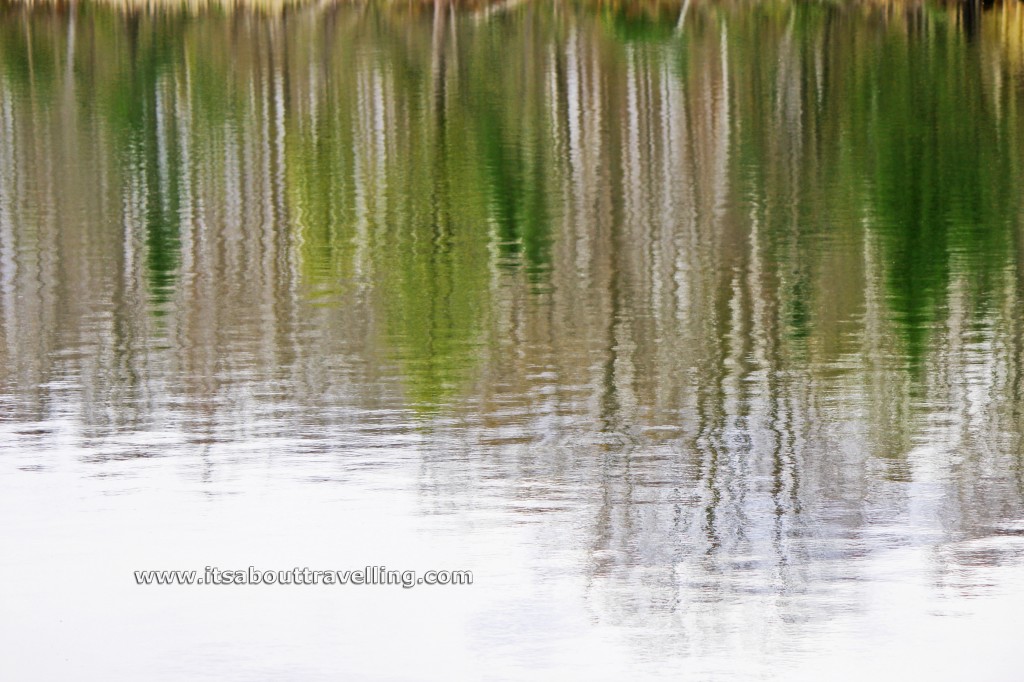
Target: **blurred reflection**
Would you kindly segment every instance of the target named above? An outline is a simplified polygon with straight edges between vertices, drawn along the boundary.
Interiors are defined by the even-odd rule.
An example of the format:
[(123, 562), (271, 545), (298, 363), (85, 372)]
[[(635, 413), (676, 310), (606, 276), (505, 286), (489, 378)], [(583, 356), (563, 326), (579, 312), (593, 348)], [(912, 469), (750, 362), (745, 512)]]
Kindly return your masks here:
[(975, 567), (1021, 562), (1024, 302), (1020, 149), (1024, 148), (1024, 7), (1012, 2), (985, 12), (898, 5), (615, 6), (528, 3), (487, 8), (438, 3), (300, 6), (273, 13), (116, 10), (90, 4), (0, 8), (0, 419), (29, 467), (57, 466), (46, 453), (71, 438), (90, 461), (163, 455), (209, 487), (266, 453), (283, 476), (359, 484), (350, 471), (416, 458), (424, 513), (498, 511), (537, 525), (540, 545), (585, 577), (592, 610), (603, 623), (658, 629), (678, 653), (708, 651), (747, 629), (768, 633), (752, 647), (783, 647), (794, 627), (863, 602), (868, 559), (902, 547), (931, 547), (936, 589), (970, 592), (986, 579)]

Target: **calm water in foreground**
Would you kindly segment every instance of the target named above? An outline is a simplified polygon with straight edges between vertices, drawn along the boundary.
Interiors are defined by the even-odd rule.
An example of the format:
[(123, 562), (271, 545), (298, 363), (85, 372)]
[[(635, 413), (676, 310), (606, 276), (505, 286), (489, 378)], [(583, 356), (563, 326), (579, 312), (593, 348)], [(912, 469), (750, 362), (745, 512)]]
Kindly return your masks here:
[[(481, 12), (389, 5), (296, 7), (283, 13), (115, 9), (95, 4), (24, 7), (0, 2), (0, 678), (13, 680), (582, 679), (1021, 679), (1024, 612), (1024, 4), (975, 15), (928, 5), (911, 11), (810, 3), (652, 9), (628, 15), (582, 5), (534, 2)], [(357, 569), (369, 564), (404, 570), (473, 570), (472, 587), (136, 586), (135, 569)]]

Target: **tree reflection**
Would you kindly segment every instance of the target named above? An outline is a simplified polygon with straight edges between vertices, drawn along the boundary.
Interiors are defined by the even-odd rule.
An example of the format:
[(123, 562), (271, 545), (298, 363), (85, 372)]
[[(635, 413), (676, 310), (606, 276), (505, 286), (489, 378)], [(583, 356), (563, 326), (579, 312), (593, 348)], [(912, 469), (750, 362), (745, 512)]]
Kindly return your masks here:
[[(555, 542), (578, 543), (598, 616), (626, 623), (664, 616), (674, 631), (713, 637), (753, 599), (766, 622), (796, 623), (824, 615), (823, 600), (803, 599), (812, 586), (835, 589), (841, 602), (856, 602), (858, 561), (891, 545), (933, 542), (913, 534), (867, 542), (915, 509), (949, 538), (979, 539), (1022, 515), (1022, 274), (1020, 168), (1024, 9), (1013, 3), (970, 17), (955, 10), (890, 5), (529, 3), (488, 9), (437, 2), (314, 6), (269, 13), (211, 13), (198, 22), (175, 12), (0, 5), (0, 321), (4, 390), (35, 420), (74, 402), (85, 439), (161, 426), (203, 447), (302, 432), (302, 453), (380, 447), (421, 456), (423, 504), (458, 510), (479, 489), (570, 519)], [(1007, 560), (989, 546), (941, 546), (942, 564)], [(720, 612), (686, 608), (702, 600), (722, 605)]]

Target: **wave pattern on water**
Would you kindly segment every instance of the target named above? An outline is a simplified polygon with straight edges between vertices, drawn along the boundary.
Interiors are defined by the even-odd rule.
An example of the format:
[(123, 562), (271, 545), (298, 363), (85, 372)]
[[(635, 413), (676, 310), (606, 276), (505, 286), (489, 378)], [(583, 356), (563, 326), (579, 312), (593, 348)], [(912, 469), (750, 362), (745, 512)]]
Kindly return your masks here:
[(259, 483), (391, 495), (415, 506), (416, 514), (527, 529), (539, 553), (536, 580), (580, 578), (582, 600), (598, 627), (621, 633), (653, 670), (663, 661), (691, 660), (723, 672), (733, 651), (776, 662), (796, 660), (817, 645), (808, 632), (838, 621), (853, 629), (886, 585), (924, 585), (928, 608), (957, 610), (965, 599), (1019, 589), (992, 576), (1021, 565), (1024, 510), (1024, 249), (1021, 242), (1024, 129), (1024, 7), (1011, 2), (977, 15), (915, 5), (695, 4), (684, 12), (528, 2), (475, 14), (441, 2), (416, 10), (385, 4), (300, 6), (279, 13), (121, 12), (99, 5), (0, 5), (0, 445), (5, 488), (28, 476), (75, 476), (93, 493), (129, 495), (162, 489), (169, 475), (192, 493), (244, 495)]

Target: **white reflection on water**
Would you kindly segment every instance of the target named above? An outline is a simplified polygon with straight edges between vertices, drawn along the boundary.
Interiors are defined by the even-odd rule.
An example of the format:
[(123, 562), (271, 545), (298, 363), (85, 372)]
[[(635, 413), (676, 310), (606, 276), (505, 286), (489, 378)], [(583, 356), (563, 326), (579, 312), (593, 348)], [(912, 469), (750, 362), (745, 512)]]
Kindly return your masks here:
[[(421, 463), (395, 449), (386, 468), (360, 467), (280, 455), (287, 445), (218, 451), (214, 458), (232, 461), (229, 477), (200, 480), (202, 448), (183, 448), (168, 456), (96, 463), (70, 439), (53, 435), (43, 448), (5, 448), (2, 546), (18, 548), (1, 557), (5, 677), (16, 679), (108, 678), (335, 679), (338, 669), (357, 679), (576, 678), (669, 677), (686, 672), (717, 679), (766, 676), (794, 679), (926, 676), (932, 679), (1013, 679), (1017, 662), (1010, 653), (1024, 608), (1020, 563), (1024, 542), (1019, 525), (1004, 527), (989, 538), (940, 544), (897, 542), (907, 528), (881, 525), (858, 541), (873, 549), (860, 559), (814, 557), (801, 568), (819, 576), (789, 592), (773, 589), (755, 569), (767, 557), (733, 556), (711, 576), (692, 573), (683, 560), (669, 572), (670, 587), (655, 567), (628, 566), (591, 575), (587, 564), (613, 558), (590, 551), (585, 536), (592, 521), (582, 501), (532, 519), (500, 489), (476, 489), (443, 514), (419, 495)], [(358, 568), (369, 562), (395, 568), (468, 567), (476, 574), (472, 587), (429, 588), (292, 586), (136, 587), (131, 573), (141, 568), (282, 567)], [(959, 554), (960, 569), (936, 582), (936, 553)], [(310, 485), (305, 475), (331, 469), (333, 485)], [(9, 465), (45, 459), (52, 470), (27, 472)]]

